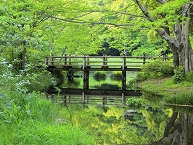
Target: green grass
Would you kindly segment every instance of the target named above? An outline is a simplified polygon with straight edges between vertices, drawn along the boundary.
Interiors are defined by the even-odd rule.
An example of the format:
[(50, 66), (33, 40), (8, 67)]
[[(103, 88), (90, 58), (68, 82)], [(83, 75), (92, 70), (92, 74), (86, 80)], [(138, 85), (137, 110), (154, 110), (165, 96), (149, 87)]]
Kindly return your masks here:
[(93, 144), (94, 140), (92, 136), (89, 135), (84, 131), (77, 127), (73, 126), (70, 124), (62, 124), (58, 121), (58, 117), (60, 117), (58, 112), (62, 109), (61, 106), (52, 103), (48, 100), (44, 98), (43, 94), (35, 93), (30, 93), (26, 94), (15, 91), (14, 92), (8, 91), (1, 91), (0, 96), (0, 130), (1, 128), (0, 137), (0, 145), (7, 145), (11, 144), (16, 145), (61, 145), (65, 144), (74, 145), (79, 145), (77, 144), (86, 145)]
[(188, 81), (183, 81), (180, 83), (174, 83), (173, 78), (157, 78), (159, 79), (154, 79), (146, 81), (141, 83), (142, 87), (143, 90), (148, 97), (148, 99), (151, 99), (156, 98), (156, 100), (158, 100), (162, 101), (163, 104), (179, 105), (184, 106), (192, 106), (193, 108), (193, 83), (187, 82)]

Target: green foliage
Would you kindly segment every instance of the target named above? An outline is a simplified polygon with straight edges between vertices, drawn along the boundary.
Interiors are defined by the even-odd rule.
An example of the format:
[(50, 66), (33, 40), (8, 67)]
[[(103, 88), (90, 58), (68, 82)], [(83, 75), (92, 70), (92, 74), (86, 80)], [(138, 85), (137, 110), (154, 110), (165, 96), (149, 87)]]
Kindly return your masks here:
[(27, 85), (26, 83), (26, 87), (29, 92), (36, 91), (45, 91), (51, 86), (55, 86), (56, 84), (56, 80), (52, 75), (50, 72), (46, 71), (45, 67), (42, 66), (38, 67), (34, 66), (30, 64), (28, 64), (25, 70), (25, 74), (22, 79), (23, 80), (29, 81), (29, 82)]
[[(85, 144), (85, 145), (93, 143), (93, 138), (89, 137), (85, 132), (81, 131), (78, 127), (74, 127), (70, 125), (61, 125), (57, 124), (51, 125), (46, 124), (37, 122), (35, 122), (32, 120), (28, 121), (21, 124), (17, 124), (17, 125), (14, 130), (13, 130), (15, 134), (13, 135), (14, 139), (15, 140), (10, 140), (11, 145), (12, 144), (27, 145), (25, 144), (44, 145), (62, 145), (67, 144), (74, 145), (81, 144)], [(2, 142), (6, 139), (4, 139), (0, 141), (1, 142)]]
[(96, 81), (99, 81), (106, 80), (107, 76), (105, 72), (95, 72), (93, 76)]
[(94, 86), (95, 88), (100, 89), (104, 89), (117, 90), (119, 89), (119, 86), (117, 85), (109, 84), (104, 83), (104, 84), (99, 85), (101, 86)]
[(156, 60), (149, 63), (146, 63), (142, 68), (141, 72), (137, 75), (136, 81), (144, 81), (148, 79), (156, 78), (161, 77), (168, 77), (173, 75), (174, 73), (174, 68), (172, 63), (170, 62), (165, 61), (167, 62), (165, 62), (160, 60)]
[(125, 110), (129, 110), (127, 106), (124, 108), (117, 106), (108, 106), (105, 108), (101, 106), (97, 106), (89, 105), (86, 109), (81, 105), (68, 105), (62, 113), (63, 117), (68, 120), (74, 125), (80, 126), (90, 134), (94, 135), (96, 139), (96, 144), (106, 144), (110, 145), (123, 144), (136, 144), (140, 145), (151, 144), (156, 141), (163, 137), (164, 129), (169, 118), (168, 112), (164, 110), (164, 111), (154, 108), (153, 109), (149, 108), (141, 108), (141, 110), (136, 111), (137, 113), (133, 115), (133, 120), (125, 120), (123, 117)]
[(193, 83), (193, 71), (191, 71), (187, 73), (185, 77), (185, 80), (189, 82)]
[(93, 142), (93, 138), (89, 137), (86, 133), (82, 131), (78, 128), (70, 125), (62, 125), (57, 122), (58, 113), (59, 107), (48, 100), (45, 99), (43, 94), (34, 93), (30, 93), (26, 94), (21, 92), (1, 91), (0, 98), (0, 126), (1, 130), (0, 137), (0, 144), (21, 144), (19, 145), (34, 144), (39, 145), (50, 144), (50, 145), (54, 144), (58, 145), (69, 144), (75, 145), (80, 144), (89, 144)]
[(14, 73), (14, 69), (12, 64), (8, 63), (6, 63), (5, 59), (2, 59), (1, 57), (0, 64), (0, 69), (1, 67), (0, 74), (1, 74), (0, 77), (1, 88), (4, 89), (15, 90), (25, 92), (40, 91), (44, 91), (51, 86), (55, 86), (56, 84), (56, 82), (52, 75), (48, 71), (47, 72), (43, 66), (39, 67), (34, 66), (31, 64), (26, 65), (26, 67), (25, 71), (20, 71), (18, 74)]
[(133, 79), (129, 81), (127, 87), (127, 88), (131, 90), (135, 90), (140, 88), (136, 81), (136, 79)]
[(169, 104), (176, 105), (189, 105), (193, 106), (193, 93), (181, 93), (171, 96), (167, 97), (164, 99), (166, 103), (166, 104), (171, 105)]
[(122, 79), (122, 73), (120, 71), (116, 71), (112, 73), (110, 77), (112, 80), (121, 81)]
[(135, 97), (127, 99), (126, 104), (128, 107), (134, 109), (138, 109), (142, 107), (143, 103), (141, 99), (137, 98), (133, 98)]
[(174, 79), (174, 83), (179, 83), (185, 80), (185, 72), (184, 67), (180, 66), (176, 68), (175, 67), (174, 74), (175, 72), (173, 79)]
[(51, 74), (45, 71), (43, 67), (34, 67), (30, 65), (26, 65), (26, 70), (20, 72), (16, 74), (14, 73), (12, 65), (8, 63), (3, 59), (1, 59), (0, 68), (0, 84), (1, 82), (0, 91), (0, 126), (1, 130), (0, 137), (0, 144), (18, 144), (22, 145), (31, 144), (35, 144), (39, 145), (46, 144), (55, 144), (57, 145), (70, 143), (75, 145), (80, 144), (91, 144), (93, 139), (91, 138), (78, 128), (66, 125), (62, 126), (56, 123), (57, 121), (59, 106), (44, 98), (46, 96), (43, 94), (37, 93), (33, 90), (39, 91), (43, 91), (55, 82), (52, 78)]
[(2, 112), (1, 111), (0, 118), (1, 122), (3, 122), (9, 124), (16, 124), (23, 121), (23, 120), (34, 119), (37, 121), (40, 121), (49, 122), (53, 121), (57, 114), (57, 111), (55, 105), (51, 103), (51, 102), (44, 99), (42, 94), (34, 93), (24, 94), (26, 93), (15, 91), (1, 91), (0, 98), (0, 109)]

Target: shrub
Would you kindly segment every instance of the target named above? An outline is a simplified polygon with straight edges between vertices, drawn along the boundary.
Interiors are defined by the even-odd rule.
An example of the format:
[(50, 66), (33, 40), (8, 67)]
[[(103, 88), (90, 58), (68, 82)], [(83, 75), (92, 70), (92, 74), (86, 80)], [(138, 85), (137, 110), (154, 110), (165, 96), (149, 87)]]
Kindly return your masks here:
[(95, 77), (93, 78), (97, 81), (106, 80), (107, 76), (105, 72), (95, 72), (93, 77)]
[(174, 70), (174, 74), (175, 72), (173, 79), (174, 79), (174, 83), (179, 83), (185, 80), (185, 72), (184, 67), (180, 66), (178, 67)]
[(126, 104), (129, 108), (136, 109), (140, 109), (138, 108), (142, 107), (143, 103), (141, 99), (139, 98), (129, 98), (126, 103)]
[(189, 82), (193, 83), (193, 71), (191, 71), (187, 73), (185, 77), (185, 80)]
[(11, 64), (0, 62), (4, 64), (0, 64), (0, 81), (2, 89), (13, 90), (21, 91), (24, 92), (43, 91), (52, 86), (56, 85), (56, 82), (51, 73), (45, 70), (45, 68), (41, 67), (36, 67), (31, 64), (26, 65), (26, 67), (25, 71), (21, 71), (18, 73), (17, 74), (13, 73), (13, 67)]
[(100, 89), (104, 89), (117, 90), (119, 89), (119, 86), (118, 85), (108, 84), (105, 83), (99, 86), (95, 86), (95, 88)]
[(137, 78), (136, 82), (137, 81), (144, 81), (148, 79), (156, 78), (161, 77), (166, 77), (173, 76), (174, 74), (174, 68), (172, 63), (170, 62), (166, 62), (159, 60), (154, 61), (149, 63), (146, 63), (143, 67), (142, 65), (142, 69), (140, 73), (138, 73)]
[(43, 94), (35, 93), (30, 93), (26, 94), (18, 91), (2, 91), (0, 94), (0, 110), (4, 110), (1, 112), (0, 113), (0, 120), (5, 123), (10, 124), (15, 124), (23, 120), (34, 119), (38, 121), (42, 121), (47, 122), (45, 121), (51, 122), (53, 121), (57, 114), (57, 110), (56, 106), (49, 101), (43, 98)]
[(117, 80), (118, 81), (122, 80), (122, 73), (120, 71), (116, 71), (114, 73), (113, 71), (113, 75), (112, 73), (110, 77), (112, 80)]

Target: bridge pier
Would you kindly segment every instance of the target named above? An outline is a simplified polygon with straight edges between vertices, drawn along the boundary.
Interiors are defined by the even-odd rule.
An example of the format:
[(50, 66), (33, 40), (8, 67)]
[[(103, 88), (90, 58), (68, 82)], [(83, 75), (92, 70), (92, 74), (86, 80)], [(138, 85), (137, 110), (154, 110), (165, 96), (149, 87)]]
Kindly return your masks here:
[(103, 97), (103, 105), (107, 105), (107, 97)]
[(126, 70), (122, 70), (122, 91), (126, 91)]
[(84, 78), (83, 79), (84, 81), (83, 86), (84, 84), (83, 88), (85, 91), (89, 89), (89, 71), (85, 70), (84, 71)]

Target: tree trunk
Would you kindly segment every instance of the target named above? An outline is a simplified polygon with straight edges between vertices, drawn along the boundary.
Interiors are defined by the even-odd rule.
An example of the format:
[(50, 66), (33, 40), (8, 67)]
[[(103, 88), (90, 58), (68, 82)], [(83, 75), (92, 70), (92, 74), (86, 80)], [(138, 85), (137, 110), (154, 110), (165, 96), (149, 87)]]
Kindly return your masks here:
[[(192, 50), (189, 37), (189, 26), (190, 20), (187, 20), (183, 22), (182, 27), (181, 37), (182, 49), (179, 54), (180, 54), (180, 65), (183, 66), (184, 66), (185, 70), (185, 74), (192, 70), (193, 68), (191, 60), (193, 59), (192, 56)], [(182, 15), (185, 17), (190, 17), (190, 9), (191, 5), (192, 4), (188, 3), (184, 5), (182, 9)]]
[(180, 140), (179, 145), (187, 145), (188, 144), (188, 140), (189, 128), (188, 130), (189, 126), (189, 118), (187, 114), (188, 113), (181, 113), (179, 117), (179, 135), (180, 133), (179, 138), (179, 142)]
[[(170, 36), (170, 32), (169, 27), (164, 27), (164, 29), (156, 29), (156, 30), (161, 37), (166, 40), (170, 48), (171, 48), (174, 60), (174, 67), (180, 66), (184, 66), (185, 70), (185, 74), (192, 70), (193, 70), (193, 54), (189, 38), (189, 21), (191, 21), (187, 19), (184, 21), (182, 21), (182, 25), (180, 25), (180, 21), (178, 19), (177, 21), (173, 31), (174, 31), (174, 34), (175, 38), (172, 38), (171, 34)], [(146, 18), (151, 22), (154, 22), (154, 20), (151, 16), (147, 10), (139, 1), (140, 0), (134, 0), (134, 1), (139, 7), (143, 13)], [(185, 18), (190, 17), (190, 8), (192, 7), (193, 3), (187, 2), (182, 8), (182, 16)], [(156, 0), (162, 4), (164, 4), (167, 2), (164, 0)]]

